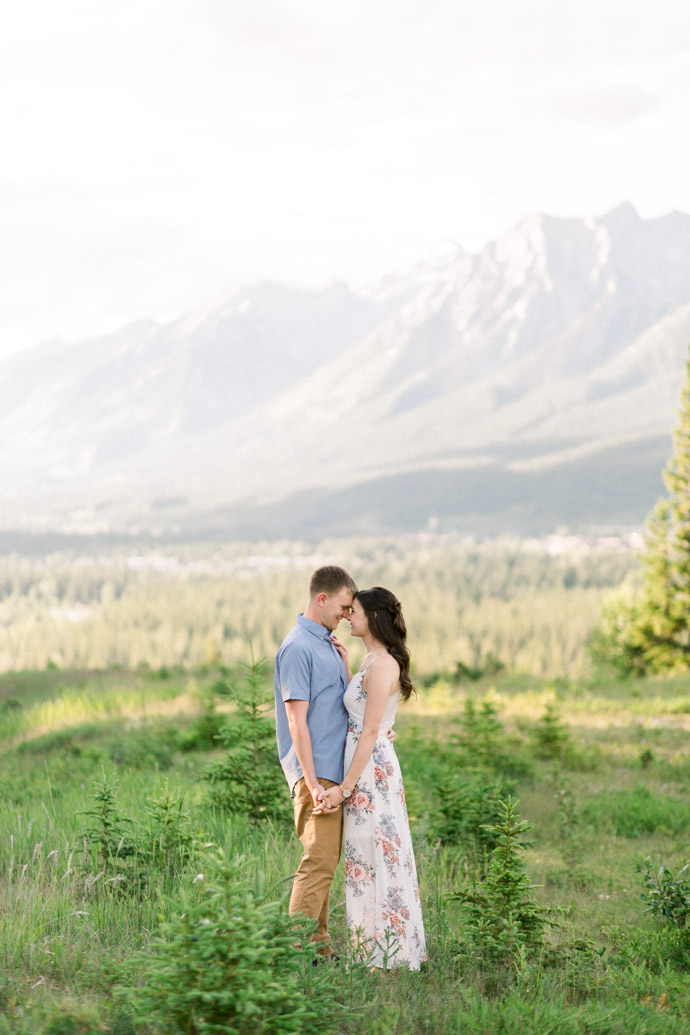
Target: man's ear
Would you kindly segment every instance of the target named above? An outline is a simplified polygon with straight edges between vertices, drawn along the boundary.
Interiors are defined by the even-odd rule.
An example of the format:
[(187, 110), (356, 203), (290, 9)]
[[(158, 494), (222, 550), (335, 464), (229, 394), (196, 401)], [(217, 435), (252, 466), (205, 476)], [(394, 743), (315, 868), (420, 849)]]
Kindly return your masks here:
[(316, 599), (318, 606), (323, 606), (328, 598), (328, 593), (322, 592), (318, 594)]

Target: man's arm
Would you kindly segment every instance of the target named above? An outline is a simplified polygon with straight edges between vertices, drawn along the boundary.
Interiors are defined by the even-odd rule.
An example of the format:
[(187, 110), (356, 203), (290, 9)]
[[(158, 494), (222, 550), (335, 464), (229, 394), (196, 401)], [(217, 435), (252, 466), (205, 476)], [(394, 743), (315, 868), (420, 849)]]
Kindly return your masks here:
[(311, 739), (307, 723), (308, 701), (296, 700), (287, 700), (285, 706), (290, 732), (294, 748), (304, 776), (305, 783), (312, 797), (315, 808), (320, 806), (319, 796), (325, 789), (318, 783), (314, 765)]

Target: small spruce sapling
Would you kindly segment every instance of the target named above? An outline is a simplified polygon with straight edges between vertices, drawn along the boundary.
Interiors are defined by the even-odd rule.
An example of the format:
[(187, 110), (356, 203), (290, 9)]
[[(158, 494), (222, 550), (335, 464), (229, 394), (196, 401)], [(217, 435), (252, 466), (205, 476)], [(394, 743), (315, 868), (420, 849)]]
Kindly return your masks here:
[(237, 707), (237, 717), (223, 727), (220, 738), (226, 749), (225, 758), (207, 768), (203, 777), (211, 784), (210, 797), (213, 802), (228, 811), (245, 815), (255, 824), (266, 819), (288, 820), (289, 816), (282, 772), (277, 756), (274, 722), (266, 716), (273, 706), (272, 696), (265, 689), (263, 672), (264, 661), (253, 661), (245, 666), (245, 681), (231, 686), (231, 699)]
[(181, 868), (189, 861), (195, 846), (195, 840), (190, 831), (191, 814), (183, 808), (184, 795), (178, 787), (170, 791), (167, 781), (158, 796), (148, 798), (146, 807), (147, 821), (147, 837), (148, 851), (153, 862), (161, 866), (168, 877), (172, 879)]
[(77, 813), (88, 818), (89, 822), (84, 828), (80, 835), (83, 842), (95, 850), (105, 873), (109, 873), (114, 867), (136, 851), (136, 844), (132, 832), (132, 820), (121, 816), (117, 800), (117, 780), (115, 776), (110, 776), (102, 769), (102, 780), (94, 782), (93, 795), (94, 804), (91, 808)]
[(486, 872), (489, 856), (498, 843), (496, 828), (502, 817), (501, 799), (507, 795), (510, 789), (502, 778), (481, 773), (447, 768), (434, 779), (434, 789), (438, 804), (431, 817), (430, 835), (440, 844), (466, 845), (481, 875)]
[(542, 947), (546, 926), (556, 926), (552, 910), (538, 906), (531, 893), (537, 886), (531, 884), (525, 869), (522, 854), (527, 844), (523, 836), (533, 825), (520, 821), (516, 803), (510, 797), (501, 803), (502, 819), (493, 829), (499, 840), (492, 853), (486, 878), (468, 889), (451, 893), (448, 898), (461, 902), (465, 913), (464, 946), (485, 965), (515, 966), (528, 955)]
[(331, 980), (330, 967), (312, 967), (316, 946), (308, 941), (315, 925), (306, 918), (288, 915), (280, 903), (261, 900), (244, 875), (242, 858), (226, 861), (221, 850), (203, 860), (204, 871), (184, 896), (183, 909), (162, 923), (157, 934), (138, 958), (140, 982), (136, 989), (122, 989), (119, 994), (131, 1004), (136, 1022), (171, 1035), (274, 1035), (332, 1031), (337, 1024), (340, 990)]
[(561, 721), (555, 702), (550, 701), (546, 704), (544, 713), (535, 726), (533, 733), (537, 752), (540, 757), (546, 759), (561, 760), (566, 756), (571, 745), (570, 731)]

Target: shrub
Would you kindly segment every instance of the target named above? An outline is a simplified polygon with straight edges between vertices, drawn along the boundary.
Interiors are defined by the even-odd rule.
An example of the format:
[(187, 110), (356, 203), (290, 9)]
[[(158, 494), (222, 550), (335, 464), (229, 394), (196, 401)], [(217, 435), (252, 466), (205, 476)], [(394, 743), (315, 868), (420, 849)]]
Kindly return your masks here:
[(78, 814), (86, 817), (89, 821), (79, 836), (88, 845), (95, 849), (104, 872), (108, 873), (116, 861), (122, 860), (136, 850), (131, 831), (131, 820), (120, 815), (117, 799), (117, 781), (115, 776), (108, 776), (103, 768), (101, 781), (95, 781), (93, 791), (93, 806), (87, 810), (82, 810)]
[(41, 1032), (45, 1035), (96, 1035), (96, 1033), (106, 1033), (111, 1029), (101, 1021), (98, 1011), (93, 1007), (76, 1003), (63, 1002), (49, 1010), (42, 1021)]
[(263, 661), (253, 662), (243, 667), (246, 673), (244, 683), (235, 686), (232, 698), (236, 704), (238, 715), (235, 721), (222, 727), (221, 738), (227, 750), (224, 759), (208, 767), (203, 777), (211, 784), (210, 796), (213, 802), (230, 812), (243, 814), (256, 823), (264, 819), (291, 819), (284, 787), (284, 781), (276, 750), (274, 721), (265, 717), (273, 704), (273, 699), (263, 687)]
[(467, 772), (446, 768), (435, 780), (434, 788), (438, 801), (437, 807), (432, 814), (429, 833), (431, 838), (442, 844), (466, 845), (482, 871), (486, 869), (486, 860), (498, 843), (497, 825), (503, 816), (501, 801), (511, 790), (503, 779), (478, 772)]
[(546, 704), (544, 713), (533, 729), (533, 735), (538, 756), (544, 759), (560, 760), (567, 754), (570, 744), (570, 733), (566, 726), (561, 722), (555, 703), (551, 701)]
[(337, 1004), (326, 965), (314, 969), (315, 949), (308, 939), (314, 923), (285, 913), (279, 903), (260, 901), (242, 875), (242, 859), (226, 862), (221, 852), (206, 858), (206, 874), (197, 876), (197, 895), (187, 895), (184, 911), (161, 925), (159, 934), (151, 940), (149, 951), (139, 955), (141, 987), (120, 992), (132, 1005), (136, 1020), (166, 1035), (278, 1035), (282, 1033), (327, 1032), (337, 1025)]
[(168, 877), (172, 878), (189, 860), (195, 845), (195, 841), (189, 829), (191, 820), (189, 812), (183, 810), (184, 796), (178, 787), (171, 791), (166, 781), (165, 786), (157, 797), (152, 797), (147, 800), (147, 847), (151, 860), (162, 868)]
[(456, 761), (461, 764), (515, 777), (527, 775), (530, 770), (530, 763), (507, 743), (503, 725), (498, 717), (496, 709), (491, 700), (485, 699), (478, 710), (472, 698), (468, 697), (465, 701), (462, 714), (458, 721), (460, 726), (460, 732), (449, 737), (448, 741), (458, 754)]
[(130, 731), (125, 735), (110, 739), (104, 747), (114, 764), (132, 769), (148, 769), (153, 766), (160, 770), (166, 770), (173, 766), (175, 753), (181, 749), (181, 738), (177, 729), (166, 723), (156, 723), (135, 732)]
[(651, 861), (648, 857), (639, 868), (646, 888), (641, 897), (646, 901), (648, 910), (654, 915), (667, 921), (680, 928), (685, 928), (690, 914), (690, 862), (682, 863), (674, 873), (663, 864), (656, 872), (651, 868)]
[(493, 652), (489, 651), (483, 659), (477, 660), (475, 664), (469, 664), (461, 660), (456, 660), (454, 677), (457, 682), (461, 682), (465, 680), (477, 681), (485, 677), (491, 677), (500, 673), (506, 669), (505, 663), (498, 658)]
[(461, 950), (476, 958), (483, 966), (490, 965), (517, 966), (528, 955), (542, 946), (546, 925), (554, 926), (553, 911), (539, 906), (531, 894), (534, 888), (525, 872), (522, 853), (527, 845), (524, 835), (532, 825), (519, 820), (516, 803), (510, 797), (501, 804), (502, 818), (493, 829), (499, 841), (493, 851), (485, 880), (467, 889), (451, 893), (448, 898), (461, 902), (466, 920)]
[(488, 700), (484, 700), (478, 712), (472, 698), (468, 696), (465, 701), (462, 716), (460, 720), (461, 732), (450, 740), (462, 749), (471, 752), (476, 764), (488, 766), (495, 765), (502, 755), (501, 747), (503, 732), (503, 727), (497, 715), (494, 705)]

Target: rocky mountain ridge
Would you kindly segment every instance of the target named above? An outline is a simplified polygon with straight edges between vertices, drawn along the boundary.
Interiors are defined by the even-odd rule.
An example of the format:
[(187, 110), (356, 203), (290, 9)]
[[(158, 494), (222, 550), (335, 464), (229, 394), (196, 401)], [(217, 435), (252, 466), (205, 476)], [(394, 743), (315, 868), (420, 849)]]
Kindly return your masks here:
[[(690, 337), (690, 217), (677, 212), (656, 220), (642, 220), (628, 204), (595, 221), (532, 215), (474, 256), (448, 246), (425, 265), (360, 293), (338, 283), (319, 292), (268, 283), (237, 291), (217, 305), (164, 326), (142, 320), (107, 338), (20, 354), (0, 364), (0, 469), (5, 487), (0, 526), (57, 525), (62, 527), (187, 529), (213, 527), (228, 535), (256, 520), (271, 535), (300, 522), (301, 507), (323, 510), (323, 528), (336, 498), (345, 522), (360, 521), (363, 507), (378, 515), (362, 527), (401, 527), (425, 524), (420, 491), (428, 514), (452, 525), (495, 523), (527, 532), (542, 514), (561, 525), (577, 513), (577, 523), (640, 522), (661, 489), (659, 472), (667, 454)], [(615, 473), (628, 470), (629, 482), (616, 490)], [(512, 497), (495, 491), (499, 483), (513, 486)], [(545, 492), (558, 507), (543, 506)]]

